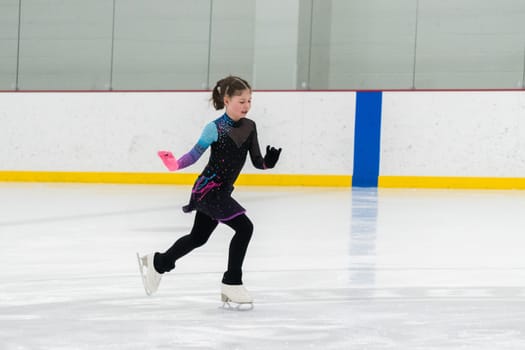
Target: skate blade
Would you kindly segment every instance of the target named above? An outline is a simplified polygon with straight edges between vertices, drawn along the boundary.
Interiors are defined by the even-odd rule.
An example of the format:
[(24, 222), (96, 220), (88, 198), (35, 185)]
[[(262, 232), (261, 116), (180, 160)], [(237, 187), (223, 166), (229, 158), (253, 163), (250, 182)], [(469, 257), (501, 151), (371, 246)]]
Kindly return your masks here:
[(254, 309), (254, 305), (253, 302), (243, 302), (241, 303), (235, 302), (230, 299), (225, 295), (221, 293), (221, 299), (223, 303), (221, 307), (222, 309), (230, 311), (249, 311)]
[(224, 302), (220, 308), (224, 310), (231, 311), (240, 311), (238, 312), (250, 311), (254, 309), (254, 304), (252, 303), (235, 303), (234, 305), (230, 304), (233, 302)]
[(143, 284), (144, 289), (147, 295), (150, 296), (152, 295), (151, 291), (147, 288), (146, 277), (144, 273), (145, 257), (140, 257), (139, 253), (137, 252), (136, 254), (139, 267), (139, 271), (141, 275), (141, 279)]

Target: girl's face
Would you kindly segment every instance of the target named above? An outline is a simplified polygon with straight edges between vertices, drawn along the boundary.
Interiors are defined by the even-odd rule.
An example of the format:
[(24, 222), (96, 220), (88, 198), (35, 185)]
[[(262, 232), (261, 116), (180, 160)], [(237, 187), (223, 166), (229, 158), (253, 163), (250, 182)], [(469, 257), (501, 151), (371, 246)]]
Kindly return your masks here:
[(245, 117), (249, 111), (251, 107), (251, 90), (245, 88), (240, 95), (229, 96), (225, 96), (224, 98), (226, 113), (232, 120), (237, 121)]

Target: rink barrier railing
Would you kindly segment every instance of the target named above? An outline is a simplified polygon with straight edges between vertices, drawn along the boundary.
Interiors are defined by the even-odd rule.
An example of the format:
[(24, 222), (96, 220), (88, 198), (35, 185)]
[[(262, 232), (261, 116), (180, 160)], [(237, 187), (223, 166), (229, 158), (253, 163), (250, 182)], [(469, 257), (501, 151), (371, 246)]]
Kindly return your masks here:
[[(54, 172), (32, 171), (0, 171), (0, 181), (7, 182), (47, 182), (80, 183), (134, 184), (145, 184), (192, 185), (199, 174), (193, 173), (135, 173), (113, 172)], [(440, 189), (464, 189), (525, 190), (525, 178), (481, 177), (444, 177), (422, 176), (378, 176), (378, 188), (417, 188)], [(352, 175), (306, 175), (284, 174), (241, 174), (235, 185), (258, 186), (301, 186), (324, 187), (352, 187)]]

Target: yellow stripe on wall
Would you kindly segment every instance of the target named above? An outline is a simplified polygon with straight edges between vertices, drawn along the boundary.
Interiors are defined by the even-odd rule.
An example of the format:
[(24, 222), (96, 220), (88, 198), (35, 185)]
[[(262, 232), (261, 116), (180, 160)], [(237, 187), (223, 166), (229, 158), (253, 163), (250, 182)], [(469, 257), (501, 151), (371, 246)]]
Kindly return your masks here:
[(351, 187), (352, 177), (343, 175), (300, 175), (258, 174), (242, 174), (237, 181), (236, 184), (241, 185), (251, 185), (274, 186), (307, 186), (330, 187)]
[[(178, 173), (130, 173), (108, 172), (45, 172), (23, 171), (0, 171), (0, 181), (25, 182), (61, 182), (84, 183), (105, 183), (128, 184), (193, 184), (198, 174)], [(351, 176), (343, 175), (307, 175), (253, 174), (241, 174), (236, 183), (238, 185), (267, 186), (309, 186), (332, 187), (351, 187)]]
[(111, 183), (134, 184), (145, 184), (149, 183), (166, 184), (179, 184), (192, 183), (196, 176), (192, 174), (179, 174), (175, 177), (170, 174), (142, 173), (95, 172), (55, 172), (11, 171), (0, 172), (0, 181), (27, 182), (50, 182), (93, 183)]
[(429, 188), (452, 189), (525, 189), (525, 178), (505, 178), (483, 177), (434, 177), (430, 176), (426, 177), (412, 176), (379, 176), (378, 186), (384, 188)]
[[(0, 171), (0, 181), (7, 182), (53, 182), (76, 183), (102, 183), (125, 184), (172, 184), (189, 185), (193, 184), (198, 174), (192, 173), (135, 173), (113, 172), (52, 172), (30, 171)], [(423, 188), (446, 189), (525, 189), (525, 178), (462, 177), (402, 176), (379, 176), (378, 187), (383, 188)], [(352, 177), (348, 175), (303, 175), (281, 174), (242, 174), (237, 181), (236, 185), (261, 186), (305, 186), (328, 187), (351, 187)]]

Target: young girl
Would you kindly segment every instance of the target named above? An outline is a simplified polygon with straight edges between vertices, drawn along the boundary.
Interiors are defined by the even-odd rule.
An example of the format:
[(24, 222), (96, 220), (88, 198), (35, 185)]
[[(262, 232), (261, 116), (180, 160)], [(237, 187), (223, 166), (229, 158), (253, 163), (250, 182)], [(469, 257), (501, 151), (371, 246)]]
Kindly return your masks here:
[(242, 265), (253, 230), (253, 224), (246, 215), (245, 210), (231, 195), (234, 184), (245, 162), (248, 152), (254, 166), (259, 169), (273, 168), (278, 160), (281, 150), (268, 146), (263, 159), (260, 150), (255, 122), (245, 117), (251, 108), (251, 87), (245, 80), (234, 76), (229, 76), (217, 82), (212, 93), (212, 100), (216, 111), (225, 108), (225, 114), (206, 125), (198, 142), (188, 153), (177, 159), (169, 151), (159, 151), (159, 155), (168, 169), (172, 171), (185, 168), (195, 163), (211, 145), (211, 154), (207, 165), (194, 184), (188, 205), (183, 207), (184, 212), (196, 211), (194, 224), (190, 233), (180, 238), (164, 253), (152, 253), (139, 259), (139, 264), (147, 269), (143, 279), (147, 295), (153, 294), (157, 290), (163, 273), (173, 270), (176, 261), (196, 248), (204, 245), (219, 223), (226, 224), (235, 231), (230, 243), (227, 269), (222, 278), (221, 294), (223, 302), (252, 303), (253, 299), (243, 285), (242, 278)]

